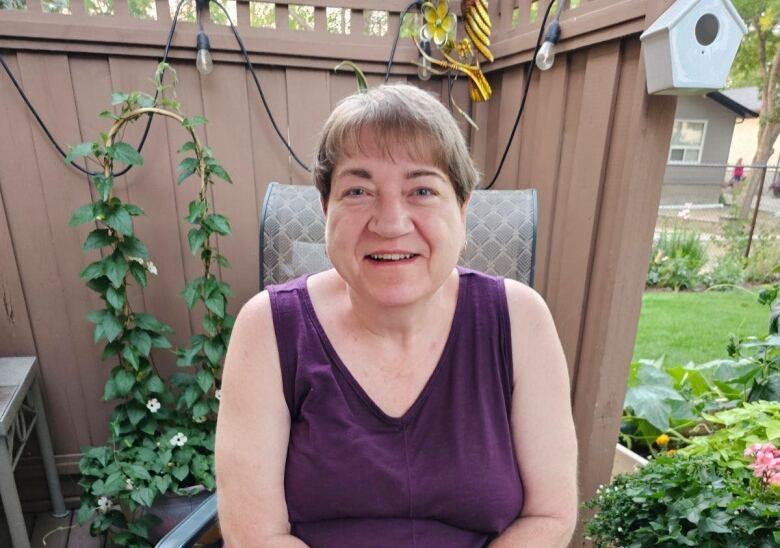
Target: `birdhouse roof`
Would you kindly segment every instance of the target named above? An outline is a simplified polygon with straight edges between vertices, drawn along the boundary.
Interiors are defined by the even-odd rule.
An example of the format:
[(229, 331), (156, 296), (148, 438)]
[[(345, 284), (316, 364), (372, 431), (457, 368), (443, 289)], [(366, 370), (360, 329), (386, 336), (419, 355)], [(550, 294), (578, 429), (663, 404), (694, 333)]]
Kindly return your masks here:
[[(646, 29), (640, 37), (640, 40), (644, 40), (663, 31), (670, 29), (677, 25), (687, 14), (699, 4), (701, 0), (677, 0), (674, 4)], [(743, 34), (747, 32), (747, 27), (736, 9), (729, 0), (720, 0), (720, 2), (731, 15), (735, 22), (741, 27)]]

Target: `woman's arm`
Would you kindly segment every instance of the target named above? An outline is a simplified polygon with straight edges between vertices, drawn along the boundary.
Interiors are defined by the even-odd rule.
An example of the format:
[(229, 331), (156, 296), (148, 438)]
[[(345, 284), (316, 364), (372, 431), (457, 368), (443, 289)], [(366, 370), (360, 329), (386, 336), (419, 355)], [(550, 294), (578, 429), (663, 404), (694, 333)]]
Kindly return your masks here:
[(228, 547), (306, 547), (303, 542), (290, 535), (290, 527), (284, 492), (284, 473), (290, 426), (290, 418), (283, 392), (279, 359), (268, 294), (264, 291), (247, 302), (236, 319), (227, 353), (222, 381), (222, 394), (217, 426), (215, 450), (219, 517), (221, 530)]
[(489, 546), (493, 548), (532, 546), (536, 548), (563, 548), (568, 545), (576, 525), (577, 511), (577, 443), (570, 402), (570, 388), (565, 356), (550, 312), (540, 295), (533, 290), (517, 282), (506, 280), (506, 286), (511, 325), (514, 373), (514, 390), (512, 398), (512, 426), (514, 446), (524, 489), (525, 502), (520, 517)]

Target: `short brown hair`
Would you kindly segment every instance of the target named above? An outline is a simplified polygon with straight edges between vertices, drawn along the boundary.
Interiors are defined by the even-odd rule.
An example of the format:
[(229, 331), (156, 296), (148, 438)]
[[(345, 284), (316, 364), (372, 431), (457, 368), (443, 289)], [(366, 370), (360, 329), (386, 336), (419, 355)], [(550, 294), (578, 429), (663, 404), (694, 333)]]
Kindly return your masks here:
[(471, 158), (465, 141), (451, 113), (432, 95), (416, 87), (406, 84), (392, 84), (379, 86), (343, 99), (335, 108), (325, 123), (319, 141), (313, 171), (314, 184), (320, 192), (324, 203), (328, 202), (334, 168), (344, 155), (361, 149), (361, 132), (367, 129), (379, 130), (375, 134), (381, 148), (390, 156), (390, 145), (403, 144), (411, 157), (420, 157), (420, 150), (430, 151), (433, 163), (447, 173), (460, 203), (464, 203), (479, 181), (479, 173)]

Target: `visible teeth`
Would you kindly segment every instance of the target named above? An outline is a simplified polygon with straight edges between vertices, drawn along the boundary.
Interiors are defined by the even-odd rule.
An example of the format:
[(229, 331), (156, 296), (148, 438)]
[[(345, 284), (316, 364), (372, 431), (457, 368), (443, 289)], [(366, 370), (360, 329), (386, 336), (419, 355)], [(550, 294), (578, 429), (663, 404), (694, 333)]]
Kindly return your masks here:
[(394, 261), (408, 259), (412, 258), (415, 255), (411, 254), (382, 254), (380, 255), (369, 255), (371, 259), (377, 260)]

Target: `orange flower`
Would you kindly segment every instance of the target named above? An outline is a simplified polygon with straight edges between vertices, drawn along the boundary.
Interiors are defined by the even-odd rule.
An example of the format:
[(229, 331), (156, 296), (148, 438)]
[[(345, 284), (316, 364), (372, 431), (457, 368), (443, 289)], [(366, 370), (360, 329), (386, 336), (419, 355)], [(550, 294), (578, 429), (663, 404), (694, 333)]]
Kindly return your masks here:
[(670, 441), (670, 437), (666, 434), (661, 434), (656, 438), (655, 443), (659, 446), (664, 447), (668, 445)]

